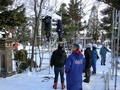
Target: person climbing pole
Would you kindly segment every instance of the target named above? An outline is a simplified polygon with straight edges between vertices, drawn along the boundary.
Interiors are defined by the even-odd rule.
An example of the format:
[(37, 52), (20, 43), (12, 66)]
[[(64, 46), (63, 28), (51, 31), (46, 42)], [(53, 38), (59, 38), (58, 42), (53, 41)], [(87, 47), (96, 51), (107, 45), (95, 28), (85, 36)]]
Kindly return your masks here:
[(42, 19), (42, 21), (45, 25), (45, 32), (48, 43), (51, 36), (51, 21), (52, 17), (47, 15), (48, 16), (44, 16), (46, 17)]
[(62, 22), (59, 18), (57, 21), (57, 30), (56, 31), (58, 34), (59, 41), (62, 41), (62, 30), (63, 32), (62, 26)]

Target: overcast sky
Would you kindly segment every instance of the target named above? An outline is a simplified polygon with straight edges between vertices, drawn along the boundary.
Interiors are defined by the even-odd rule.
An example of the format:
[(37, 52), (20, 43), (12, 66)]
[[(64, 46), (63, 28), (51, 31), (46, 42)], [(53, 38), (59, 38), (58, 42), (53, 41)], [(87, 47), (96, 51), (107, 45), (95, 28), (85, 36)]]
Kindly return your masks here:
[[(82, 0), (82, 1), (84, 5), (87, 5), (85, 6), (84, 11), (87, 15), (85, 16), (83, 21), (85, 20), (88, 20), (89, 19), (89, 15), (90, 15), (91, 11), (90, 11), (93, 5), (95, 4), (95, 5), (99, 6), (98, 9), (99, 10), (99, 17), (101, 17), (100, 10), (102, 10), (106, 5), (103, 4), (103, 3), (98, 3), (98, 2), (96, 2), (96, 0)], [(49, 9), (51, 5), (53, 7), (57, 8), (58, 9), (63, 2), (67, 4), (70, 2), (70, 0), (46, 0), (47, 5), (49, 5), (49, 2), (51, 2), (49, 7), (47, 7)], [(25, 1), (25, 0), (16, 0), (16, 1), (20, 1), (21, 2), (24, 1), (25, 4), (26, 4), (27, 8), (28, 9), (28, 7), (31, 8), (30, 2), (31, 3), (31, 0), (27, 0)], [(29, 14), (34, 12), (31, 12), (31, 10), (30, 11), (28, 10)], [(47, 9), (45, 13), (48, 13), (49, 14)], [(33, 11), (33, 10), (32, 10)]]
[[(84, 20), (88, 20), (89, 19), (90, 11), (92, 7), (94, 4), (95, 2), (96, 4), (95, 0), (82, 0), (82, 3), (86, 6), (84, 7), (84, 11), (87, 15), (83, 18), (83, 23), (84, 21)], [(63, 2), (67, 4), (71, 1), (69, 0), (64, 0)]]

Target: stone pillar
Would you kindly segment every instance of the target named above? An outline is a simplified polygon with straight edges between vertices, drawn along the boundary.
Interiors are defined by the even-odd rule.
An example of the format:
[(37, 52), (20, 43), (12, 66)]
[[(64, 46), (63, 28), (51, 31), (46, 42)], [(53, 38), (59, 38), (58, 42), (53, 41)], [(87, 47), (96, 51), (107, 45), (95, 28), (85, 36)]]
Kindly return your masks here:
[(0, 72), (0, 76), (4, 77), (13, 75), (14, 73), (12, 69), (12, 51), (13, 47), (12, 43), (12, 39), (2, 38), (0, 40), (0, 69), (1, 67)]

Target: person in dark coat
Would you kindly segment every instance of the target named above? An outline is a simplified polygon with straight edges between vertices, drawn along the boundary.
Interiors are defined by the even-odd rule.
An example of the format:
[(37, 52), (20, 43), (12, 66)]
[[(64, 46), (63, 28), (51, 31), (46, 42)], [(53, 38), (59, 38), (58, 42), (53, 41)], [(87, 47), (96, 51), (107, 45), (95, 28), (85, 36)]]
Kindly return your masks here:
[(63, 32), (62, 27), (62, 22), (59, 18), (57, 22), (57, 27), (56, 31), (57, 31), (59, 39), (59, 41), (62, 41), (62, 30)]
[(93, 47), (92, 54), (92, 69), (93, 67), (92, 75), (95, 75), (96, 73), (96, 63), (98, 58), (98, 54), (96, 48), (97, 50), (97, 45), (95, 44), (93, 44), (92, 49)]
[(58, 76), (60, 72), (61, 81), (62, 89), (66, 88), (65, 87), (64, 82), (64, 67), (67, 57), (65, 50), (63, 50), (63, 45), (61, 42), (58, 46), (58, 49), (53, 52), (51, 58), (50, 62), (50, 66), (53, 67), (54, 65), (54, 73), (55, 75), (53, 88), (56, 89), (57, 89)]
[(42, 18), (42, 22), (44, 22), (45, 26), (45, 32), (47, 40), (48, 42), (49, 40), (49, 39), (51, 36), (51, 17), (47, 15), (43, 20)]
[(92, 63), (92, 53), (91, 46), (92, 46), (89, 42), (89, 45), (88, 43), (84, 52), (86, 62), (85, 69), (85, 75), (86, 79), (83, 80), (84, 82), (89, 83), (90, 81), (90, 72), (91, 74), (90, 70)]
[(111, 52), (105, 47), (105, 45), (104, 43), (100, 50), (101, 60), (101, 65), (105, 65), (106, 61), (106, 56), (107, 52)]
[(82, 90), (82, 75), (85, 65), (84, 67), (85, 63), (85, 59), (83, 55), (80, 51), (79, 49), (79, 45), (77, 44), (73, 44), (72, 49), (72, 54), (70, 55), (69, 56), (66, 61), (65, 68), (66, 78), (67, 86), (67, 90)]

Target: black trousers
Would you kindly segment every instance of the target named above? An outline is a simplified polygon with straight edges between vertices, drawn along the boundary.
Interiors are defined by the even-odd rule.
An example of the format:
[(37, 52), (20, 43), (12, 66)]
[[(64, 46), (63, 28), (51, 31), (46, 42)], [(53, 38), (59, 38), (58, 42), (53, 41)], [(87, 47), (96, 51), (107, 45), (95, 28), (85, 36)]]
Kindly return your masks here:
[(55, 76), (54, 81), (56, 84), (58, 81), (58, 77), (60, 73), (61, 83), (64, 83), (64, 66), (62, 67), (54, 67), (54, 72)]
[(58, 31), (57, 34), (58, 32), (59, 41), (62, 41), (62, 31)]
[(90, 68), (86, 68), (85, 71), (85, 76), (87, 81), (89, 82), (90, 80)]
[(45, 34), (46, 34), (47, 41), (51, 41), (49, 39), (51, 36), (51, 30), (46, 30)]

